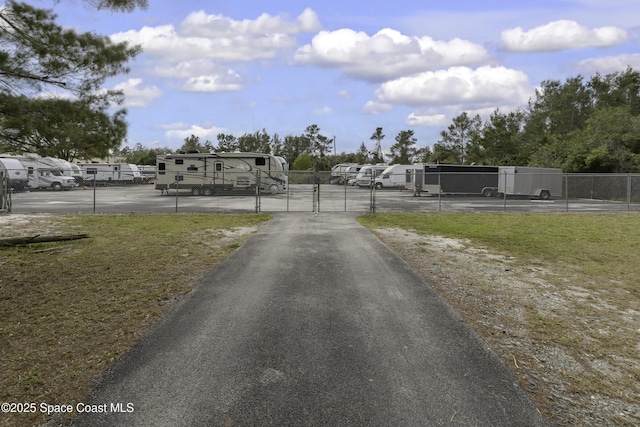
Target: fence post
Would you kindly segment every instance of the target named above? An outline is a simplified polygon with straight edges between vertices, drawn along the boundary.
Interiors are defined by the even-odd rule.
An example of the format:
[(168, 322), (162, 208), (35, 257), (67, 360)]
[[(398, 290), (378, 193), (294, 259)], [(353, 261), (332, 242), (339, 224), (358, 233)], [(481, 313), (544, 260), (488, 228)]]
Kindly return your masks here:
[[(507, 170), (504, 170), (504, 174), (503, 191), (503, 211), (507, 212)], [(515, 192), (515, 191), (516, 190), (512, 191)]]
[(632, 195), (631, 188), (631, 174), (629, 173), (627, 177), (627, 207), (628, 213), (631, 209), (630, 210), (631, 203), (631, 193)]
[(255, 212), (259, 214), (261, 208), (260, 203), (260, 199), (261, 195), (260, 192), (261, 182), (261, 178), (260, 169), (256, 169), (256, 182), (255, 203)]
[(175, 176), (176, 179), (175, 184), (176, 193), (175, 208), (175, 212), (178, 213), (178, 209), (179, 189), (179, 183), (181, 176), (178, 171), (178, 173)]
[(442, 194), (441, 183), (441, 172), (438, 172), (438, 212), (441, 212), (441, 198)]
[(566, 174), (565, 177), (565, 196), (566, 208), (566, 212), (569, 212), (569, 187), (568, 182), (569, 178), (569, 174)]
[(375, 203), (375, 178), (374, 171), (372, 171), (372, 176), (370, 184), (370, 211), (371, 213), (375, 213), (376, 208)]

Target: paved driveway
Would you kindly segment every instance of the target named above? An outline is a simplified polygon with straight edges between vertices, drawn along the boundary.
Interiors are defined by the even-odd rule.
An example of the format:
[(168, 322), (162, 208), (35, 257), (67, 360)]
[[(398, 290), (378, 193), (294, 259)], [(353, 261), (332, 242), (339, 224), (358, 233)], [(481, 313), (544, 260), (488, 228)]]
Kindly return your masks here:
[[(348, 214), (280, 214), (267, 223), (224, 263), (210, 272), (202, 284), (103, 377), (88, 404), (105, 405), (106, 413), (86, 414), (76, 419), (76, 425), (205, 426), (431, 426), (443, 425), (488, 426), (540, 426), (546, 424), (513, 375), (426, 283)], [(120, 402), (123, 413), (112, 412), (110, 404)]]

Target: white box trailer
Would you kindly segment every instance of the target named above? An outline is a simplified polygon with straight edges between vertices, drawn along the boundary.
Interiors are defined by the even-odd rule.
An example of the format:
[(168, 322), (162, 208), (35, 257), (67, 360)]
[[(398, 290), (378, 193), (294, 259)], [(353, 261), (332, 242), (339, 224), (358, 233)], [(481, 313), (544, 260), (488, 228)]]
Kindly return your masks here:
[(558, 197), (562, 196), (563, 173), (561, 169), (555, 168), (546, 168), (511, 166), (500, 166), (498, 180), (498, 196), (513, 196), (534, 197), (547, 200), (553, 197)]
[(397, 165), (392, 165), (383, 170), (381, 174), (375, 178), (375, 187), (378, 191), (384, 188), (409, 189), (413, 189), (413, 181), (416, 170), (421, 170), (424, 165), (422, 164), (395, 164)]
[(203, 195), (207, 196), (250, 191), (254, 191), (259, 182), (260, 190), (275, 194), (288, 190), (288, 165), (284, 158), (263, 153), (240, 152), (226, 153), (208, 153), (190, 152), (186, 153), (160, 155), (156, 157), (156, 178), (155, 189), (165, 191), (171, 189), (188, 190), (195, 196)]
[(127, 184), (142, 183), (142, 177), (137, 165), (125, 163), (102, 163), (92, 162), (88, 163), (82, 162), (77, 163), (81, 170), (84, 185), (93, 185), (95, 179), (96, 184), (104, 185), (111, 184)]

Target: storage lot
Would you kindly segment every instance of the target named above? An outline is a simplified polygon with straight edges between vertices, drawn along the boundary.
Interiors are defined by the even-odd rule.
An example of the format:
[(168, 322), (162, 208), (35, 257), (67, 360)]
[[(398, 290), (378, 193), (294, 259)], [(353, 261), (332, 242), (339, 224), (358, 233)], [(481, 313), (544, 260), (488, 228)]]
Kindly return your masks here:
[(477, 197), (466, 197), (430, 196), (414, 197), (410, 191), (384, 190), (374, 192), (363, 188), (324, 184), (317, 187), (310, 184), (293, 184), (287, 193), (275, 195), (266, 194), (259, 197), (251, 195), (217, 196), (193, 196), (186, 192), (176, 195), (175, 191), (163, 195), (151, 185), (136, 185), (103, 187), (83, 189), (79, 188), (64, 192), (45, 191), (17, 193), (12, 195), (12, 212), (17, 214), (40, 213), (112, 213), (135, 212), (143, 213), (156, 212), (293, 212), (370, 212), (373, 206), (376, 212), (400, 212), (407, 211), (420, 212), (482, 211), (563, 212), (599, 211), (640, 212), (640, 204), (592, 199), (554, 199), (550, 200), (504, 199)]

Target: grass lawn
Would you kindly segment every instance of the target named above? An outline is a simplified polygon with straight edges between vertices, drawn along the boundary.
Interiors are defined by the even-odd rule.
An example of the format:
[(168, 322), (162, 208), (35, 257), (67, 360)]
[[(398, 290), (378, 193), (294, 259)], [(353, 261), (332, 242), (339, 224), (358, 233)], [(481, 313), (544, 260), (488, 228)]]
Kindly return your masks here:
[[(88, 239), (65, 242), (33, 244), (0, 249), (0, 402), (44, 402), (57, 405), (75, 404), (84, 400), (89, 390), (90, 379), (102, 371), (140, 339), (143, 333), (169, 311), (173, 304), (193, 288), (208, 270), (226, 258), (258, 224), (269, 219), (269, 215), (203, 214), (41, 216), (35, 218), (27, 225), (21, 225), (20, 235), (79, 233), (88, 233)], [(34, 425), (44, 420), (38, 411), (34, 414), (0, 414), (0, 425)]]

